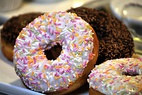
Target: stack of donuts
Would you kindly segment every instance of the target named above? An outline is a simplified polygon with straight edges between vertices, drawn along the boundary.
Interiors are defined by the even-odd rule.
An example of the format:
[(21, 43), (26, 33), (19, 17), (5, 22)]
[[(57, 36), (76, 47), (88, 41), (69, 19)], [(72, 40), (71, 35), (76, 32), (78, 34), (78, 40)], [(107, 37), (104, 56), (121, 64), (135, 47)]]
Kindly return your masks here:
[[(134, 45), (132, 37), (128, 30), (122, 22), (113, 17), (110, 14), (88, 8), (80, 7), (78, 8), (72, 8), (66, 12), (48, 12), (40, 15), (25, 25), (18, 33), (14, 40), (14, 44), (11, 50), (14, 53), (7, 59), (11, 59), (15, 65), (15, 69), (16, 73), (20, 78), (24, 85), (31, 90), (46, 94), (57, 95), (67, 94), (79, 88), (88, 81), (89, 87), (90, 87), (89, 94), (92, 95), (133, 95), (142, 95), (142, 87), (140, 86), (142, 83), (142, 58), (131, 58), (134, 53)], [(3, 41), (3, 43), (8, 43), (8, 36), (6, 39), (5, 30), (3, 29), (7, 27), (5, 25), (1, 32)], [(2, 49), (4, 49), (4, 45), (2, 45)]]

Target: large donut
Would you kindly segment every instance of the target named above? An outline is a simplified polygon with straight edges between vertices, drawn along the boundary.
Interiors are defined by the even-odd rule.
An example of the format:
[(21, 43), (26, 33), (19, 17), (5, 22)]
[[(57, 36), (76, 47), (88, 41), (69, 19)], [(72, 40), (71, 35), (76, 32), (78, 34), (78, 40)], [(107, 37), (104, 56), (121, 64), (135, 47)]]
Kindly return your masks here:
[(92, 70), (88, 80), (90, 86), (90, 90), (89, 91), (90, 95), (142, 95), (142, 62), (142, 58), (123, 58), (119, 59), (109, 60), (99, 65), (95, 65), (97, 66)]
[[(89, 74), (95, 63), (97, 59), (98, 53), (98, 41), (95, 33), (90, 25), (75, 14), (71, 13), (63, 12), (50, 12), (36, 18), (33, 22), (32, 22), (25, 27), (20, 33), (16, 40), (16, 42), (14, 48), (14, 57), (15, 69), (17, 74), (25, 85), (32, 90), (44, 93), (53, 94), (63, 94), (68, 93), (78, 88), (86, 82), (88, 74)], [(53, 46), (57, 44), (57, 43), (61, 45), (62, 46), (62, 50), (60, 55), (54, 60), (49, 60), (47, 59), (45, 54), (44, 53), (45, 49), (49, 49)]]

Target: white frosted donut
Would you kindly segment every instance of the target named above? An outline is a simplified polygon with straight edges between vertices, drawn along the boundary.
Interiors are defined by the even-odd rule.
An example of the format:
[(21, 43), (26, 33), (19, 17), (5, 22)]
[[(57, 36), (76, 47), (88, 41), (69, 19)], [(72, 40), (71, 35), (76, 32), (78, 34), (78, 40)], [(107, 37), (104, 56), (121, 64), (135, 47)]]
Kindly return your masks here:
[[(92, 29), (91, 26), (75, 14), (71, 13), (63, 12), (50, 12), (36, 18), (33, 22), (32, 22), (25, 27), (20, 33), (16, 40), (16, 42), (14, 48), (14, 57), (15, 69), (17, 74), (21, 79), (24, 84), (29, 88), (36, 91), (46, 93), (54, 92), (59, 91), (59, 92), (63, 91), (67, 91), (64, 93), (67, 93), (79, 87), (85, 82), (85, 77), (87, 80), (87, 75), (85, 72), (89, 73), (93, 67), (96, 61), (98, 54), (98, 41), (95, 33)], [(56, 60), (49, 60), (47, 59), (45, 54), (44, 53), (45, 48), (49, 49), (53, 46), (57, 44), (57, 43), (61, 45), (62, 46), (62, 50), (60, 55), (58, 56)], [(79, 79), (83, 79), (81, 81), (77, 80)], [(88, 69), (84, 69), (87, 68), (88, 66)], [(84, 79), (81, 78), (84, 77)]]
[(89, 81), (90, 89), (90, 95), (93, 95), (93, 93), (97, 93), (97, 91), (101, 93), (96, 95), (100, 95), (134, 95), (142, 95), (142, 58), (122, 58), (120, 59), (109, 60), (95, 67), (91, 72), (89, 76), (88, 83)]

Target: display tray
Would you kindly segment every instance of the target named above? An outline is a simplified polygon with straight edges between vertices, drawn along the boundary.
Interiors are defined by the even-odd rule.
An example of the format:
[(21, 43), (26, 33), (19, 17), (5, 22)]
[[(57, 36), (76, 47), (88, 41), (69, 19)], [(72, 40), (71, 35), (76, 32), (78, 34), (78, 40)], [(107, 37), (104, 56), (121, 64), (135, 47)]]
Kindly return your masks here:
[[(43, 95), (40, 93), (38, 93), (34, 91), (32, 91), (26, 88), (23, 84), (20, 79), (16, 74), (15, 72), (14, 65), (11, 61), (7, 60), (2, 53), (0, 49), (0, 66), (1, 64), (0, 69), (0, 95), (8, 94), (9, 95)], [(90, 94), (88, 92), (89, 87), (87, 83), (86, 84), (82, 86), (82, 87), (71, 93), (69, 94), (72, 95), (86, 95)], [(141, 55), (137, 54), (136, 54), (132, 57), (142, 57)], [(0, 26), (0, 30), (1, 28), (3, 26)]]
[[(43, 95), (40, 93), (38, 93), (34, 91), (32, 91), (26, 88), (23, 84), (20, 79), (16, 74), (14, 68), (14, 64), (5, 58), (2, 53), (0, 49), (0, 95), (6, 95), (4, 94), (8, 95), (6, 94), (11, 95)], [(110, 12), (110, 10), (108, 6), (109, 2), (108, 4), (109, 0), (108, 1), (102, 0), (98, 1), (100, 2), (90, 3), (89, 3), (83, 6), (93, 8), (93, 6), (94, 6), (101, 10), (105, 11)], [(86, 95), (90, 94), (88, 92), (89, 87), (87, 83), (86, 84), (82, 86), (82, 87), (71, 93), (69, 94), (74, 95)], [(136, 55), (133, 57), (137, 57), (141, 55)], [(102, 3), (101, 1), (106, 1)], [(1, 30), (1, 26), (0, 28)]]
[[(0, 49), (0, 66), (1, 64), (0, 69), (0, 95), (1, 95), (2, 92), (2, 95), (4, 94), (17, 95), (30, 95), (28, 94), (36, 95), (41, 94), (27, 89), (23, 84), (20, 79), (16, 74), (14, 68), (14, 64), (5, 58), (2, 53)], [(86, 95), (90, 94), (88, 92), (89, 87), (87, 83), (86, 84), (82, 86), (82, 87), (71, 93), (69, 94), (74, 95)], [(92, 7), (94, 6), (102, 9), (102, 7), (98, 7), (100, 6), (103, 6), (107, 3), (108, 5), (109, 0), (106, 2), (105, 0), (105, 2), (102, 0), (98, 2), (95, 1), (88, 3), (82, 6), (87, 7)], [(2, 27), (3, 26), (0, 26), (0, 30)], [(106, 7), (105, 8), (103, 7), (104, 10)]]
[[(1, 63), (0, 70), (0, 95), (8, 94), (9, 95), (43, 95), (43, 94), (32, 91), (26, 88), (23, 84), (20, 79), (16, 74), (14, 68), (14, 64), (6, 59), (3, 55), (1, 51), (0, 52), (0, 65)], [(87, 83), (86, 84), (82, 86), (82, 87), (71, 93), (69, 94), (72, 95), (88, 95), (88, 89), (89, 87)], [(132, 57), (139, 57), (142, 55), (135, 55)]]

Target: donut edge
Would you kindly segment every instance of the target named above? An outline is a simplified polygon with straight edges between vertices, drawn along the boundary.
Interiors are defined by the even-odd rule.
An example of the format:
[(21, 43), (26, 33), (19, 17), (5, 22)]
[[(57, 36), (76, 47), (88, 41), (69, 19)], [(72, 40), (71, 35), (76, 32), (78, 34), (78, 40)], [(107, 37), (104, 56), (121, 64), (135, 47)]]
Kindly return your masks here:
[(1, 36), (1, 51), (6, 58), (10, 61), (13, 61), (13, 51), (14, 47), (12, 45), (5, 42)]
[(45, 94), (52, 95), (63, 95), (69, 93), (67, 94), (72, 94), (70, 93), (78, 89), (86, 83), (87, 81), (88, 76), (91, 71), (94, 67), (95, 63), (96, 64), (98, 56), (99, 48), (99, 42), (96, 34), (94, 29), (91, 27), (91, 28), (93, 35), (93, 39), (94, 37), (93, 41), (94, 47), (92, 52), (94, 53), (92, 54), (96, 54), (95, 55), (92, 60), (89, 61), (87, 66), (84, 70), (81, 77), (80, 77), (72, 84), (67, 88), (69, 89), (63, 89), (62, 91), (50, 92), (45, 92)]

